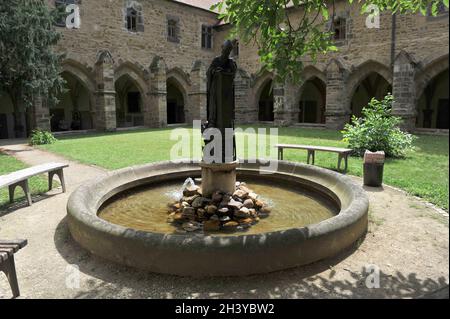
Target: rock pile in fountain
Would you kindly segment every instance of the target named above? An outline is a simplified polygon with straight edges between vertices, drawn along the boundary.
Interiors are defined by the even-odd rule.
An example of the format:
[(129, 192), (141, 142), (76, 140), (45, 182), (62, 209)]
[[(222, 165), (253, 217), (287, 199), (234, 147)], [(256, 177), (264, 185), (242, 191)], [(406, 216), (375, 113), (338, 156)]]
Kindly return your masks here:
[(247, 187), (245, 183), (236, 182), (236, 191), (232, 193), (215, 192), (211, 198), (206, 198), (202, 196), (202, 192), (200, 187), (195, 185), (190, 185), (184, 189), (182, 199), (169, 205), (169, 213), (168, 222), (177, 226), (181, 232), (188, 232), (203, 231), (207, 232), (226, 231), (244, 231), (253, 225), (259, 222), (260, 219), (268, 217), (271, 211), (265, 202), (259, 199), (257, 194)]

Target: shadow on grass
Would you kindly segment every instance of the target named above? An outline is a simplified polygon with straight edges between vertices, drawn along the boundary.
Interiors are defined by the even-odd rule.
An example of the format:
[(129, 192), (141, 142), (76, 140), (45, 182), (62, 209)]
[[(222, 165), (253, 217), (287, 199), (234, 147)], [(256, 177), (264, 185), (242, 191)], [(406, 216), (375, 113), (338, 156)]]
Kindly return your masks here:
[[(352, 254), (359, 248), (355, 245), (335, 256), (309, 265), (262, 275), (256, 275), (240, 277), (220, 277), (198, 278), (156, 274), (119, 265), (93, 255), (79, 246), (71, 237), (68, 228), (66, 218), (59, 223), (54, 236), (54, 242), (59, 253), (70, 264), (78, 266), (81, 272), (94, 278), (82, 281), (81, 287), (75, 298), (82, 298), (401, 298), (422, 297), (449, 286), (444, 276), (436, 280), (428, 279), (424, 280), (417, 278), (416, 273), (406, 273), (398, 272), (392, 275), (381, 272), (380, 289), (368, 289), (365, 283), (368, 275), (363, 268), (361, 271), (345, 269), (340, 274), (348, 272), (347, 279), (338, 279), (337, 273), (333, 268)], [(327, 274), (323, 273), (331, 269)]]

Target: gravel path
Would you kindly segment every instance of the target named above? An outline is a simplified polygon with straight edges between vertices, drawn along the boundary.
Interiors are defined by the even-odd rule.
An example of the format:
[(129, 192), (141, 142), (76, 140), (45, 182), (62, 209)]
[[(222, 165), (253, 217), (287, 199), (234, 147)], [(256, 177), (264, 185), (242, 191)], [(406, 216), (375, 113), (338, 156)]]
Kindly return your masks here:
[[(31, 166), (52, 161), (66, 162), (71, 166), (66, 171), (68, 191), (65, 195), (58, 189), (35, 198), (36, 202), (31, 208), (20, 205), (0, 212), (0, 238), (27, 238), (30, 243), (15, 256), (22, 298), (420, 298), (448, 298), (449, 268), (449, 232), (448, 213), (439, 212), (428, 204), (393, 188), (376, 189), (366, 188), (370, 198), (370, 223), (369, 232), (359, 246), (342, 253), (338, 256), (304, 267), (263, 275), (234, 278), (186, 278), (148, 273), (113, 264), (93, 255), (79, 247), (70, 237), (65, 219), (67, 199), (73, 190), (87, 180), (107, 174), (104, 169), (80, 164), (22, 144), (0, 146), (3, 150)], [(374, 273), (370, 265), (375, 265), (380, 272), (380, 288), (368, 288), (365, 281), (372, 282), (369, 273)], [(0, 298), (10, 298), (10, 291), (5, 277), (0, 275)], [(72, 286), (72, 281), (78, 275), (73, 269), (79, 269), (80, 288)]]

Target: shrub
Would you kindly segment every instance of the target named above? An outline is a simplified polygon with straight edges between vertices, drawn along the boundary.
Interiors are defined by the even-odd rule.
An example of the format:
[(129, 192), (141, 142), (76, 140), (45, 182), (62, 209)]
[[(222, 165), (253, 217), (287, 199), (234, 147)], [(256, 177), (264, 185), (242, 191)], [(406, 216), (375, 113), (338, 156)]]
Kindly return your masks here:
[(374, 97), (362, 111), (363, 116), (360, 118), (353, 116), (351, 124), (347, 124), (342, 132), (345, 142), (347, 142), (349, 147), (353, 149), (355, 154), (359, 156), (363, 156), (364, 152), (368, 150), (373, 152), (378, 151), (384, 151), (387, 157), (404, 157), (407, 151), (413, 149), (412, 144), (415, 138), (415, 136), (402, 131), (399, 127), (403, 119), (391, 115), (392, 103), (394, 99), (392, 95), (388, 94), (383, 100), (379, 101)]
[(30, 139), (30, 144), (33, 145), (39, 145), (52, 144), (56, 142), (57, 140), (51, 132), (45, 131), (37, 129), (32, 132)]

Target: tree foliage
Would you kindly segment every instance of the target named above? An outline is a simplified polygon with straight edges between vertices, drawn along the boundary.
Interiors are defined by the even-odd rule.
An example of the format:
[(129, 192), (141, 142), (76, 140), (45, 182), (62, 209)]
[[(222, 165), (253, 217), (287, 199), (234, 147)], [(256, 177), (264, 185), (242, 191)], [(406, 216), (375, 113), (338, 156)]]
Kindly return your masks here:
[(22, 104), (26, 107), (32, 105), (36, 96), (42, 96), (50, 103), (55, 102), (58, 92), (62, 90), (64, 81), (60, 75), (61, 71), (60, 64), (62, 56), (54, 52), (53, 48), (61, 37), (54, 27), (55, 22), (61, 18), (61, 11), (49, 8), (47, 0), (1, 0), (0, 5), (0, 91), (4, 91), (9, 94), (13, 102), (15, 110)]
[[(308, 57), (315, 61), (318, 55), (337, 50), (332, 38), (333, 32), (332, 27), (335, 16), (335, 1), (307, 0), (222, 0), (211, 8), (219, 11), (221, 19), (233, 25), (232, 37), (238, 36), (245, 43), (255, 43), (258, 48), (258, 53), (265, 68), (271, 71), (275, 71), (277, 78), (282, 81), (290, 77), (295, 81), (299, 80), (302, 64), (302, 58)], [(413, 13), (420, 12), (426, 16), (429, 7), (434, 15), (438, 13), (438, 6), (443, 3), (448, 9), (448, 0), (372, 0), (362, 1), (346, 0), (351, 4), (355, 2), (362, 2), (362, 12), (367, 12), (368, 5), (377, 5), (381, 12), (388, 11), (395, 13)], [(299, 18), (295, 18), (290, 14), (294, 11), (299, 11)]]

